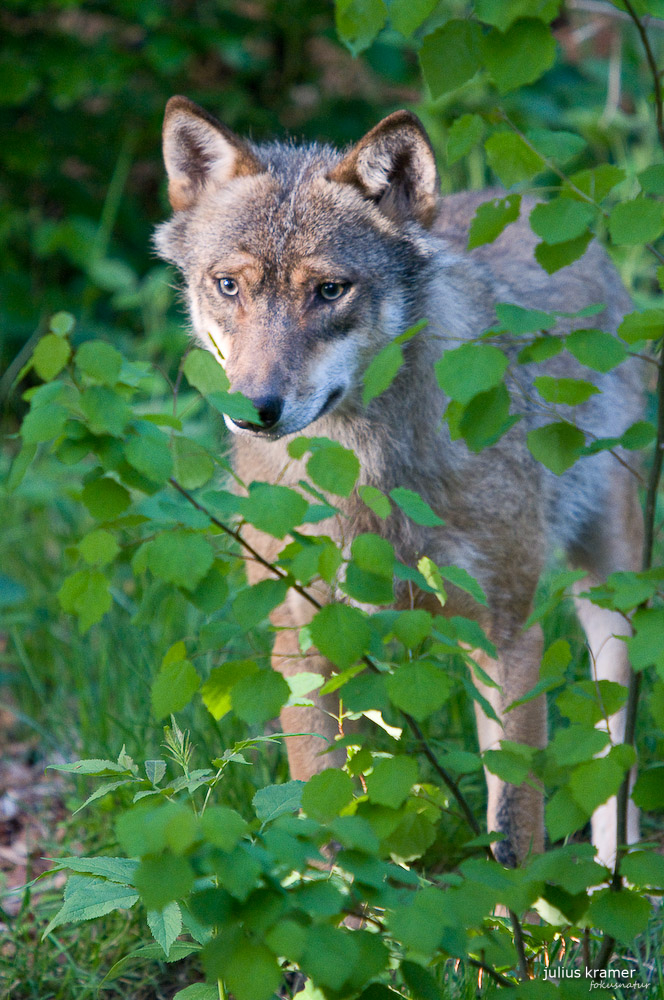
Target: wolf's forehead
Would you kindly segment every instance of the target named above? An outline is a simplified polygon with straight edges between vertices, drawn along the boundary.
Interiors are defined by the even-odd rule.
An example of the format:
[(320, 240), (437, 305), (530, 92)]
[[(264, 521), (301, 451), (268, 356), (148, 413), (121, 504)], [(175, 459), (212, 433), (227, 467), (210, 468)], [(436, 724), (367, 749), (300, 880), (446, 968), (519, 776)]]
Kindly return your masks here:
[(220, 257), (246, 255), (255, 258), (265, 267), (281, 271), (310, 266), (313, 270), (335, 272), (349, 267), (356, 270), (370, 270), (378, 257), (382, 260), (380, 240), (376, 240), (376, 233), (369, 239), (371, 227), (355, 205), (346, 205), (332, 184), (319, 177), (304, 178), (294, 185), (288, 186), (278, 177), (257, 178), (245, 195), (221, 206), (215, 250)]

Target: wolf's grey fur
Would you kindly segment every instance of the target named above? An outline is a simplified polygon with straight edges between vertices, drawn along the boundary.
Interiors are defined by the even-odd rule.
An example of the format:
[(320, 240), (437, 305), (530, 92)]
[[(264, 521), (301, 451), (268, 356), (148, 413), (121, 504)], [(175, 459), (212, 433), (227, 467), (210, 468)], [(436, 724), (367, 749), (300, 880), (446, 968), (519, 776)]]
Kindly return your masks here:
[[(288, 437), (298, 432), (330, 437), (355, 450), (361, 462), (361, 481), (387, 491), (399, 485), (416, 490), (446, 522), (441, 528), (419, 527), (397, 510), (383, 523), (354, 495), (338, 503), (345, 515), (312, 528), (347, 544), (360, 532), (373, 531), (391, 540), (399, 559), (412, 566), (424, 553), (441, 565), (458, 564), (478, 579), (488, 596), (489, 610), (476, 605), (467, 594), (452, 587), (445, 613), (476, 616), (499, 649), (497, 662), (478, 652), (479, 661), (502, 690), (479, 686), (501, 718), (501, 727), (477, 711), (482, 750), (507, 737), (542, 747), (546, 741), (545, 704), (541, 698), (508, 713), (505, 708), (537, 682), (543, 640), (538, 625), (523, 633), (539, 577), (551, 547), (562, 547), (593, 584), (614, 570), (638, 568), (642, 529), (634, 476), (607, 451), (583, 460), (558, 478), (532, 459), (524, 441), (527, 429), (552, 419), (532, 389), (532, 375), (589, 376), (566, 352), (538, 366), (515, 366), (511, 394), (524, 418), (495, 445), (477, 455), (451, 436), (441, 418), (447, 403), (432, 368), (441, 351), (475, 337), (494, 323), (496, 301), (571, 312), (599, 302), (606, 307), (591, 323), (613, 332), (631, 304), (605, 252), (593, 243), (582, 260), (548, 277), (533, 258), (534, 239), (526, 218), (514, 223), (493, 243), (468, 254), (465, 247), (470, 219), (488, 193), (462, 194), (440, 201), (434, 155), (420, 122), (406, 111), (387, 118), (345, 155), (327, 146), (245, 143), (184, 98), (169, 101), (164, 128), (164, 152), (175, 216), (156, 230), (158, 251), (183, 272), (195, 337), (223, 363), (233, 387), (254, 400), (266, 426), (227, 424), (235, 433), (235, 462), (239, 476), (297, 486), (305, 467), (287, 456)], [(531, 786), (506, 787), (489, 774), (489, 827), (506, 833), (495, 854), (508, 864), (543, 846), (542, 795)], [(607, 375), (589, 374), (601, 392), (574, 410), (574, 419), (591, 436), (618, 436), (641, 415), (640, 375), (631, 361)], [(311, 608), (294, 591), (276, 613), (275, 668), (287, 674), (304, 670), (329, 673), (329, 664), (313, 650), (303, 659), (298, 650), (297, 631), (311, 616)], [(580, 601), (595, 675), (625, 681), (628, 668), (623, 642), (612, 638), (618, 624), (610, 613)], [(406, 361), (391, 387), (366, 408), (361, 405), (362, 375), (375, 352), (423, 316), (428, 328), (405, 346)], [(334, 702), (329, 696), (312, 709), (286, 709), (282, 715), (286, 730), (335, 736)], [(344, 760), (341, 751), (319, 757), (315, 739), (301, 737), (287, 741), (292, 773), (302, 778)], [(603, 860), (608, 862), (615, 851), (611, 805), (593, 834)], [(397, 607), (420, 606), (439, 612), (429, 596), (396, 584)], [(272, 561), (281, 545), (249, 527), (250, 540)], [(344, 290), (332, 302), (322, 299), (322, 286)], [(620, 741), (623, 720), (610, 719), (612, 739)], [(247, 565), (251, 582), (261, 579), (259, 567)], [(220, 292), (220, 279), (230, 280), (231, 295)], [(580, 325), (561, 320), (559, 332)]]

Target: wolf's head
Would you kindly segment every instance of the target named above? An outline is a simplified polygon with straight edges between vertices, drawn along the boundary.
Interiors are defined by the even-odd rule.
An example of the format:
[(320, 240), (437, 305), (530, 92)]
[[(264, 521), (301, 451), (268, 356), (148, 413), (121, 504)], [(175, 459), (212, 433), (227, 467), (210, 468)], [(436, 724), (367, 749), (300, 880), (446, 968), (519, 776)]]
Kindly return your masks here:
[(166, 107), (163, 142), (173, 218), (157, 229), (156, 244), (160, 254), (182, 270), (195, 335), (225, 367), (233, 388), (250, 398), (259, 414), (260, 425), (226, 418), (230, 430), (276, 438), (300, 430), (336, 407), (356, 405), (364, 369), (374, 352), (420, 317), (417, 300), (423, 273), (432, 254), (426, 231), (437, 214), (438, 180), (432, 148), (419, 120), (407, 111), (395, 112), (376, 126), (345, 155), (321, 145), (249, 144), (183, 97), (173, 97)]

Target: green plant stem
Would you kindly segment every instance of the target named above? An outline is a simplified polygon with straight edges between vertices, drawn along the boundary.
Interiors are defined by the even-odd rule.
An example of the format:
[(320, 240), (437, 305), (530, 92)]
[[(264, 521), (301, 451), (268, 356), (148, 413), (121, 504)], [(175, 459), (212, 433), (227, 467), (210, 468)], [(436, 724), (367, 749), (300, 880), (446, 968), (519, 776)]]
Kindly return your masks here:
[(222, 979), (218, 979), (217, 984), (218, 994), (219, 1000), (226, 1000), (226, 993), (224, 985)]

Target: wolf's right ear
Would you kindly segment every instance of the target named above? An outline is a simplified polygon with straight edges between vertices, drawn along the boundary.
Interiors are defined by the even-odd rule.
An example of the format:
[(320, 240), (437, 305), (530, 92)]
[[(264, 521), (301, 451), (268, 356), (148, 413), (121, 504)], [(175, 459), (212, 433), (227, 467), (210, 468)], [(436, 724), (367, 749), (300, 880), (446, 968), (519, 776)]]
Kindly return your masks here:
[(246, 144), (223, 125), (194, 103), (181, 96), (171, 97), (166, 105), (163, 129), (163, 156), (169, 180), (168, 195), (172, 207), (176, 212), (192, 207), (207, 183), (224, 183), (235, 177), (259, 173), (264, 169), (256, 159)]
[(392, 113), (372, 129), (358, 142), (328, 176), (333, 181), (354, 185), (367, 198), (374, 202), (384, 214), (400, 223), (414, 219), (427, 228), (431, 225), (437, 213), (439, 192), (439, 182), (433, 149), (423, 125), (415, 115), (403, 110)]

